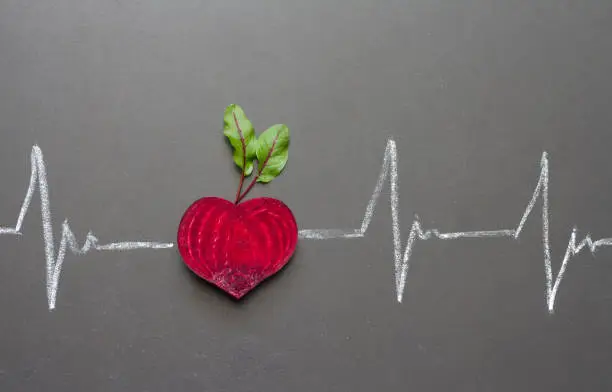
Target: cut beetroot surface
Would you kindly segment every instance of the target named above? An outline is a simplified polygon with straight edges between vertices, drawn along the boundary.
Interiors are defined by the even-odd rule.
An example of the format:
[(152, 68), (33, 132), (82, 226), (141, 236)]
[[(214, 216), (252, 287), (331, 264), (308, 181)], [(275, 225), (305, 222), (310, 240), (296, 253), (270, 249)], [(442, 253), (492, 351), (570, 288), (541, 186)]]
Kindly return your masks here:
[(287, 264), (294, 252), (297, 244), (298, 232), (296, 221), (290, 209), (280, 200), (264, 197), (252, 199), (236, 204), (218, 197), (205, 197), (194, 202), (185, 212), (180, 222), (177, 236), (178, 248), (185, 263), (194, 273), (238, 299), (242, 297), (267, 278), (275, 274)]

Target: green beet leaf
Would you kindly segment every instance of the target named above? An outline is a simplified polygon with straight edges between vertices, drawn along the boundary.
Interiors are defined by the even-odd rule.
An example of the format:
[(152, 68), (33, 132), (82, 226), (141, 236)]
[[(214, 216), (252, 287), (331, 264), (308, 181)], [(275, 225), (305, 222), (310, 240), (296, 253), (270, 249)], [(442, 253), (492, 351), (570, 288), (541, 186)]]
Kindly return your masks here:
[(243, 110), (239, 105), (231, 104), (226, 109), (224, 115), (224, 128), (223, 133), (228, 139), (233, 148), (233, 159), (237, 166), (244, 171), (245, 176), (250, 175), (253, 170), (253, 162), (256, 157), (257, 141), (254, 128), (252, 124), (246, 116)]
[(263, 183), (268, 183), (278, 176), (284, 168), (288, 159), (289, 135), (289, 128), (283, 124), (277, 124), (272, 126), (265, 131), (258, 137), (256, 153), (259, 167), (259, 174), (257, 181)]

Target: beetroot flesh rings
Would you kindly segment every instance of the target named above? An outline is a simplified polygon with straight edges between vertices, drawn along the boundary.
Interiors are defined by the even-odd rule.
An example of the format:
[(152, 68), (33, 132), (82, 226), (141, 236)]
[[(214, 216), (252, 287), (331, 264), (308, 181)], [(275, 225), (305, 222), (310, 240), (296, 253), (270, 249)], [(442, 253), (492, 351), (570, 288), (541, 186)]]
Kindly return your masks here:
[(287, 264), (295, 250), (298, 238), (297, 224), (291, 211), (282, 201), (272, 198), (264, 197), (252, 199), (236, 204), (218, 197), (204, 197), (194, 202), (185, 212), (179, 225), (177, 237), (178, 249), (185, 263), (195, 274), (225, 291), (235, 298), (240, 299), (265, 279), (275, 274)]

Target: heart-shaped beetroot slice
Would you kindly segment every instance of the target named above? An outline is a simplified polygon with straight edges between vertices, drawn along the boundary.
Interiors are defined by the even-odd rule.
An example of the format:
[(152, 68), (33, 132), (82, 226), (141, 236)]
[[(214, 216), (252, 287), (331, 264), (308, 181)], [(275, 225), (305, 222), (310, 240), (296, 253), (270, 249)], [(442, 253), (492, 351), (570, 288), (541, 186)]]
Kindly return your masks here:
[(236, 204), (218, 197), (204, 197), (194, 202), (185, 212), (179, 225), (177, 237), (179, 251), (185, 263), (194, 273), (238, 299), (242, 297), (267, 278), (275, 274), (287, 264), (296, 249), (298, 235), (297, 224), (291, 211), (282, 201), (272, 198), (264, 197), (252, 199)]

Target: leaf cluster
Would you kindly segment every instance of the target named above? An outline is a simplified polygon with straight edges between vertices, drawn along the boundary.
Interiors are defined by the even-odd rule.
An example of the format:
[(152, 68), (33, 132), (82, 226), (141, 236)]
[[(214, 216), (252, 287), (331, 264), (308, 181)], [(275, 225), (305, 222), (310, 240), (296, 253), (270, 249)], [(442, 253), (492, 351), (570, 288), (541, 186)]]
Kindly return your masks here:
[(286, 165), (288, 158), (289, 138), (290, 140), (289, 128), (283, 124), (277, 124), (273, 125), (257, 136), (254, 128), (244, 111), (239, 105), (231, 104), (226, 109), (224, 115), (224, 126), (223, 133), (228, 139), (233, 149), (233, 159), (236, 165), (242, 170), (243, 176), (247, 177), (252, 174), (257, 160), (257, 171), (254, 181), (262, 183), (268, 183), (278, 176)]

